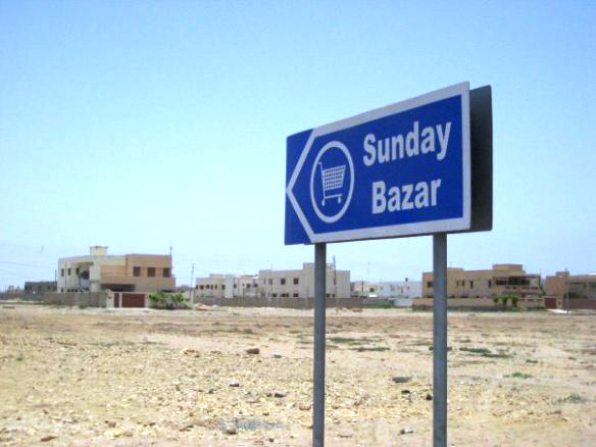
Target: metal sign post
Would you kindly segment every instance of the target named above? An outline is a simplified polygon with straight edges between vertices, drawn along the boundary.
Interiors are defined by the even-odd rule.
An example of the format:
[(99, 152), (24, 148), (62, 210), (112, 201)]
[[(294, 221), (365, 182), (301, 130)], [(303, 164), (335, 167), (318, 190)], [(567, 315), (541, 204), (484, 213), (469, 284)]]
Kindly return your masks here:
[(446, 297), (447, 283), (447, 233), (438, 233), (433, 236), (433, 286), (434, 290), (433, 307), (433, 447), (447, 447), (447, 301)]
[(325, 361), (326, 305), (325, 301), (326, 289), (326, 244), (319, 243), (315, 245), (315, 265), (314, 276), (315, 287), (314, 316), (314, 351), (313, 374), (314, 378), (313, 385), (313, 447), (324, 447), (325, 383)]
[(455, 85), (345, 119), (290, 135), (287, 139), (285, 244), (315, 244), (314, 372), (313, 447), (324, 447), (326, 243), (413, 236), (433, 235), (434, 304), (433, 309), (433, 447), (447, 447), (447, 234), (492, 230), (492, 91), (490, 86), (470, 90), (468, 82)]

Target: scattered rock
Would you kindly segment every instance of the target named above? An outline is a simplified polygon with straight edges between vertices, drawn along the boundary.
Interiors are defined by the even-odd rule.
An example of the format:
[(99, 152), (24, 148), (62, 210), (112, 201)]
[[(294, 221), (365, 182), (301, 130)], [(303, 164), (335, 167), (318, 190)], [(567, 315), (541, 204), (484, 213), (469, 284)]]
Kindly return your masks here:
[(132, 437), (133, 435), (132, 431), (131, 430), (119, 429), (120, 430), (115, 430), (111, 432), (111, 433), (114, 438), (127, 437)]
[(353, 432), (351, 430), (347, 429), (344, 429), (339, 431), (338, 436), (341, 438), (350, 438), (353, 436)]
[(260, 402), (260, 400), (258, 396), (250, 395), (248, 395), (246, 399), (246, 402), (250, 404), (254, 404)]
[(299, 410), (304, 411), (310, 411), (312, 407), (312, 404), (310, 403), (300, 403), (298, 406)]
[(257, 347), (253, 348), (249, 348), (245, 350), (246, 354), (256, 355), (260, 354), (260, 348), (256, 348)]
[(210, 307), (206, 305), (199, 303), (194, 306), (194, 310), (199, 311), (206, 311), (210, 310)]
[(48, 442), (52, 440), (57, 439), (57, 436), (52, 435), (48, 435), (43, 437), (39, 440), (42, 442)]
[(273, 358), (278, 359), (282, 358), (282, 355), (277, 353), (274, 353), (272, 356)]
[(411, 393), (412, 392), (408, 389), (403, 389), (402, 391), (401, 389), (401, 394), (404, 395), (410, 395)]
[(397, 384), (400, 384), (409, 382), (412, 378), (413, 377), (403, 376), (394, 376), (392, 379), (393, 382)]
[(410, 434), (414, 433), (414, 430), (410, 427), (404, 427), (406, 428), (402, 428), (399, 433), (400, 433), (400, 435)]
[(237, 425), (235, 421), (227, 421), (222, 424), (222, 431), (226, 434), (230, 435), (234, 435), (238, 433), (238, 429)]
[(287, 396), (287, 392), (277, 390), (279, 391), (275, 391), (272, 393), (273, 397), (278, 398), (283, 398)]
[(428, 401), (432, 401), (433, 398), (432, 394), (428, 393), (427, 394), (425, 398)]
[(232, 387), (235, 388), (240, 387), (240, 382), (236, 380), (231, 380), (233, 381), (230, 381), (228, 385), (230, 386), (228, 387)]
[(194, 357), (199, 357), (200, 353), (197, 350), (189, 348), (185, 348), (181, 350), (182, 355), (186, 355)]

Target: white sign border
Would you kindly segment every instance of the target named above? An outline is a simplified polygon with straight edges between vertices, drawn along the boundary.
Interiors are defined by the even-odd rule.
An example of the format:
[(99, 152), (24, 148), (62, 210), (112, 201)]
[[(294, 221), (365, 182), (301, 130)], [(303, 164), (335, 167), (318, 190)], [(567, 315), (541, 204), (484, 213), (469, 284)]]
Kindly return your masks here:
[[(469, 82), (463, 82), (413, 98), (354, 116), (346, 119), (318, 127), (313, 129), (295, 167), (286, 189), (287, 196), (309, 238), (311, 243), (337, 242), (346, 241), (422, 235), (443, 232), (453, 232), (471, 229), (471, 166)], [(462, 141), (463, 195), (463, 216), (459, 218), (438, 220), (426, 222), (410, 223), (322, 233), (318, 234), (314, 233), (292, 190), (295, 185), (300, 172), (316, 138), (384, 117), (436, 102), (455, 96), (461, 96), (462, 126)]]

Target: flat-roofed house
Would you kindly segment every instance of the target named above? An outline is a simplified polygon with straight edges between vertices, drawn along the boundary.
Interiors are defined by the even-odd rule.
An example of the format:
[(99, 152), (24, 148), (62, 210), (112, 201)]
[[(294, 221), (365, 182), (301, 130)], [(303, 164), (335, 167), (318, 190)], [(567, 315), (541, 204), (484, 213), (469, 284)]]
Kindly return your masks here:
[(107, 251), (108, 247), (102, 246), (92, 246), (89, 255), (63, 258), (58, 260), (58, 292), (97, 292), (107, 290), (114, 292), (145, 292), (168, 291), (175, 290), (175, 278), (172, 273), (172, 255), (142, 254), (108, 255)]

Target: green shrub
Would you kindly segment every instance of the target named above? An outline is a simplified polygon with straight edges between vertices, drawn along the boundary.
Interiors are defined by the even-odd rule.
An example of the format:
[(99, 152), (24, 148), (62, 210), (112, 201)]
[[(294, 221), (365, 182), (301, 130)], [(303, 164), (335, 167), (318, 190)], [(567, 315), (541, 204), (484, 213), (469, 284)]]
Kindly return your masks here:
[(177, 309), (183, 309), (189, 307), (183, 294), (181, 293), (168, 293), (161, 291), (155, 293), (149, 294), (150, 307), (158, 309), (166, 309), (170, 310)]

